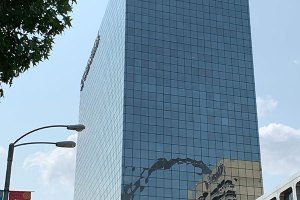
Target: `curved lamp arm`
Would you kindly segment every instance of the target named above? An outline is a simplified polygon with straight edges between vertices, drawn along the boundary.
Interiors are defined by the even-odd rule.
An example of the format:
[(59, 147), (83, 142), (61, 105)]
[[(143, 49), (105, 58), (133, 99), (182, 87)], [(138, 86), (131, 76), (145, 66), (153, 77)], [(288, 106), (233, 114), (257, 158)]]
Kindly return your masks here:
[(26, 133), (20, 137), (14, 142), (13, 143), (14, 145), (18, 142), (23, 138), (32, 133), (43, 129), (52, 128), (56, 128), (60, 127), (67, 128), (69, 130), (74, 130), (78, 132), (79, 132), (85, 129), (85, 126), (81, 124), (76, 124), (78, 125), (53, 125), (41, 127), (33, 130)]
[(15, 147), (27, 145), (38, 144), (45, 144), (56, 145), (57, 147), (66, 148), (72, 148), (76, 147), (76, 143), (73, 141), (62, 141), (58, 142), (33, 142), (23, 143), (15, 145), (13, 146)]
[(15, 147), (27, 145), (36, 144), (49, 144), (54, 145), (57, 143), (53, 142), (29, 142), (27, 143), (23, 143), (15, 145), (13, 146)]
[(20, 137), (14, 142), (9, 145), (7, 161), (7, 165), (5, 181), (4, 192), (4, 200), (8, 200), (8, 195), (10, 183), (11, 171), (13, 158), (14, 148), (20, 146), (28, 145), (33, 144), (54, 144), (58, 147), (70, 148), (74, 148), (76, 145), (76, 143), (72, 141), (65, 141), (53, 143), (54, 142), (32, 142), (19, 144), (15, 144), (18, 142), (23, 138), (32, 133), (43, 129), (58, 127), (63, 127), (68, 129), (69, 130), (74, 130), (78, 132), (79, 132), (85, 129), (85, 126), (81, 124), (77, 124), (75, 125), (53, 125), (41, 127), (28, 132), (24, 134)]

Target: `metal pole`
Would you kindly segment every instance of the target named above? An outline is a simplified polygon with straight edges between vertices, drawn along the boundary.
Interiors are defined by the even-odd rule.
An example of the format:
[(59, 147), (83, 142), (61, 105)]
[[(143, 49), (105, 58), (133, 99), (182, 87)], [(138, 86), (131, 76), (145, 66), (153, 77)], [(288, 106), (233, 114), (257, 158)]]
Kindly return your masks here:
[(13, 158), (14, 150), (14, 145), (12, 142), (9, 146), (8, 152), (7, 163), (6, 177), (5, 181), (4, 192), (4, 199), (2, 200), (8, 200), (8, 198), (10, 183), (11, 171)]
[(51, 126), (46, 126), (38, 128), (26, 133), (17, 139), (13, 144), (15, 144), (23, 138), (32, 133), (43, 129), (54, 128), (62, 127), (66, 128), (69, 126), (67, 125), (49, 125)]
[[(30, 144), (36, 144), (40, 143), (47, 144), (59, 144), (57, 143), (42, 142), (30, 143), (25, 143), (17, 145), (15, 144), (18, 142), (23, 138), (32, 133), (43, 129), (58, 127), (64, 127), (68, 129), (69, 130), (74, 130), (78, 132), (83, 131), (81, 130), (85, 129), (85, 126), (81, 124), (76, 124), (78, 125), (54, 125), (46, 126), (38, 128), (26, 133), (20, 137), (13, 143), (12, 143), (9, 145), (7, 161), (7, 166), (5, 182), (4, 191), (4, 199), (2, 200), (8, 200), (9, 189), (10, 185), (11, 171), (13, 158), (14, 150), (15, 147)], [(74, 146), (74, 144), (67, 148), (71, 148), (75, 147), (76, 143)], [(0, 11), (1, 9), (1, 2), (0, 4)]]

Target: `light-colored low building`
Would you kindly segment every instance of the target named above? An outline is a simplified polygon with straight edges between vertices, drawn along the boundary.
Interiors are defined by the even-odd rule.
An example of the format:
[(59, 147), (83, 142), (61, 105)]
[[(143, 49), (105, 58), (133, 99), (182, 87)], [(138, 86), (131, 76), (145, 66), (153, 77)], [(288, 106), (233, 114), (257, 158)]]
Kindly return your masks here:
[(258, 198), (257, 200), (300, 200), (300, 172), (291, 177), (283, 184), (275, 188), (272, 193), (266, 194)]

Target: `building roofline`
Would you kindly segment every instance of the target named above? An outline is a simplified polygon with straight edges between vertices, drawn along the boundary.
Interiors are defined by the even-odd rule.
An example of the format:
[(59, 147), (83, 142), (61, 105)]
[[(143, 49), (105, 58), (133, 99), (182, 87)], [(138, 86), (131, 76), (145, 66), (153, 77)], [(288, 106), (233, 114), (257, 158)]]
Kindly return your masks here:
[(278, 185), (270, 192), (263, 195), (256, 200), (262, 200), (267, 197), (272, 196), (272, 197), (279, 192), (280, 193), (289, 188), (290, 186), (291, 188), (291, 183), (295, 182), (300, 181), (300, 171), (297, 172), (286, 179), (282, 184)]

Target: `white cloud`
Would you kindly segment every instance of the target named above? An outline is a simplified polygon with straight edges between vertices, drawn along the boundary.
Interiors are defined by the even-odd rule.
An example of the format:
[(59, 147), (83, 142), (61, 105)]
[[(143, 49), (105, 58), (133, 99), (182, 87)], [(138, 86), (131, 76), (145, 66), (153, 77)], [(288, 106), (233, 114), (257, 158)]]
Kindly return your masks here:
[[(23, 166), (26, 168), (33, 167), (38, 167), (40, 173), (44, 184), (56, 183), (58, 182), (63, 185), (73, 187), (74, 181), (75, 169), (76, 153), (76, 149), (56, 148), (54, 150), (46, 153), (42, 152), (38, 152), (26, 158)], [(77, 135), (71, 135), (67, 140), (77, 141)]]
[(257, 97), (257, 106), (258, 114), (259, 116), (263, 116), (268, 113), (276, 109), (278, 104), (278, 101), (270, 97), (265, 98)]
[(6, 153), (5, 149), (1, 146), (0, 147), (0, 158), (4, 157), (6, 154)]
[(296, 59), (292, 62), (295, 63), (293, 64), (300, 65), (300, 61)]
[(300, 171), (300, 153), (299, 155), (300, 149), (300, 129), (295, 129), (285, 125), (272, 123), (267, 126), (262, 127), (259, 131), (260, 133), (261, 153), (263, 172), (266, 174), (270, 175), (285, 176), (289, 176), (299, 171)]

